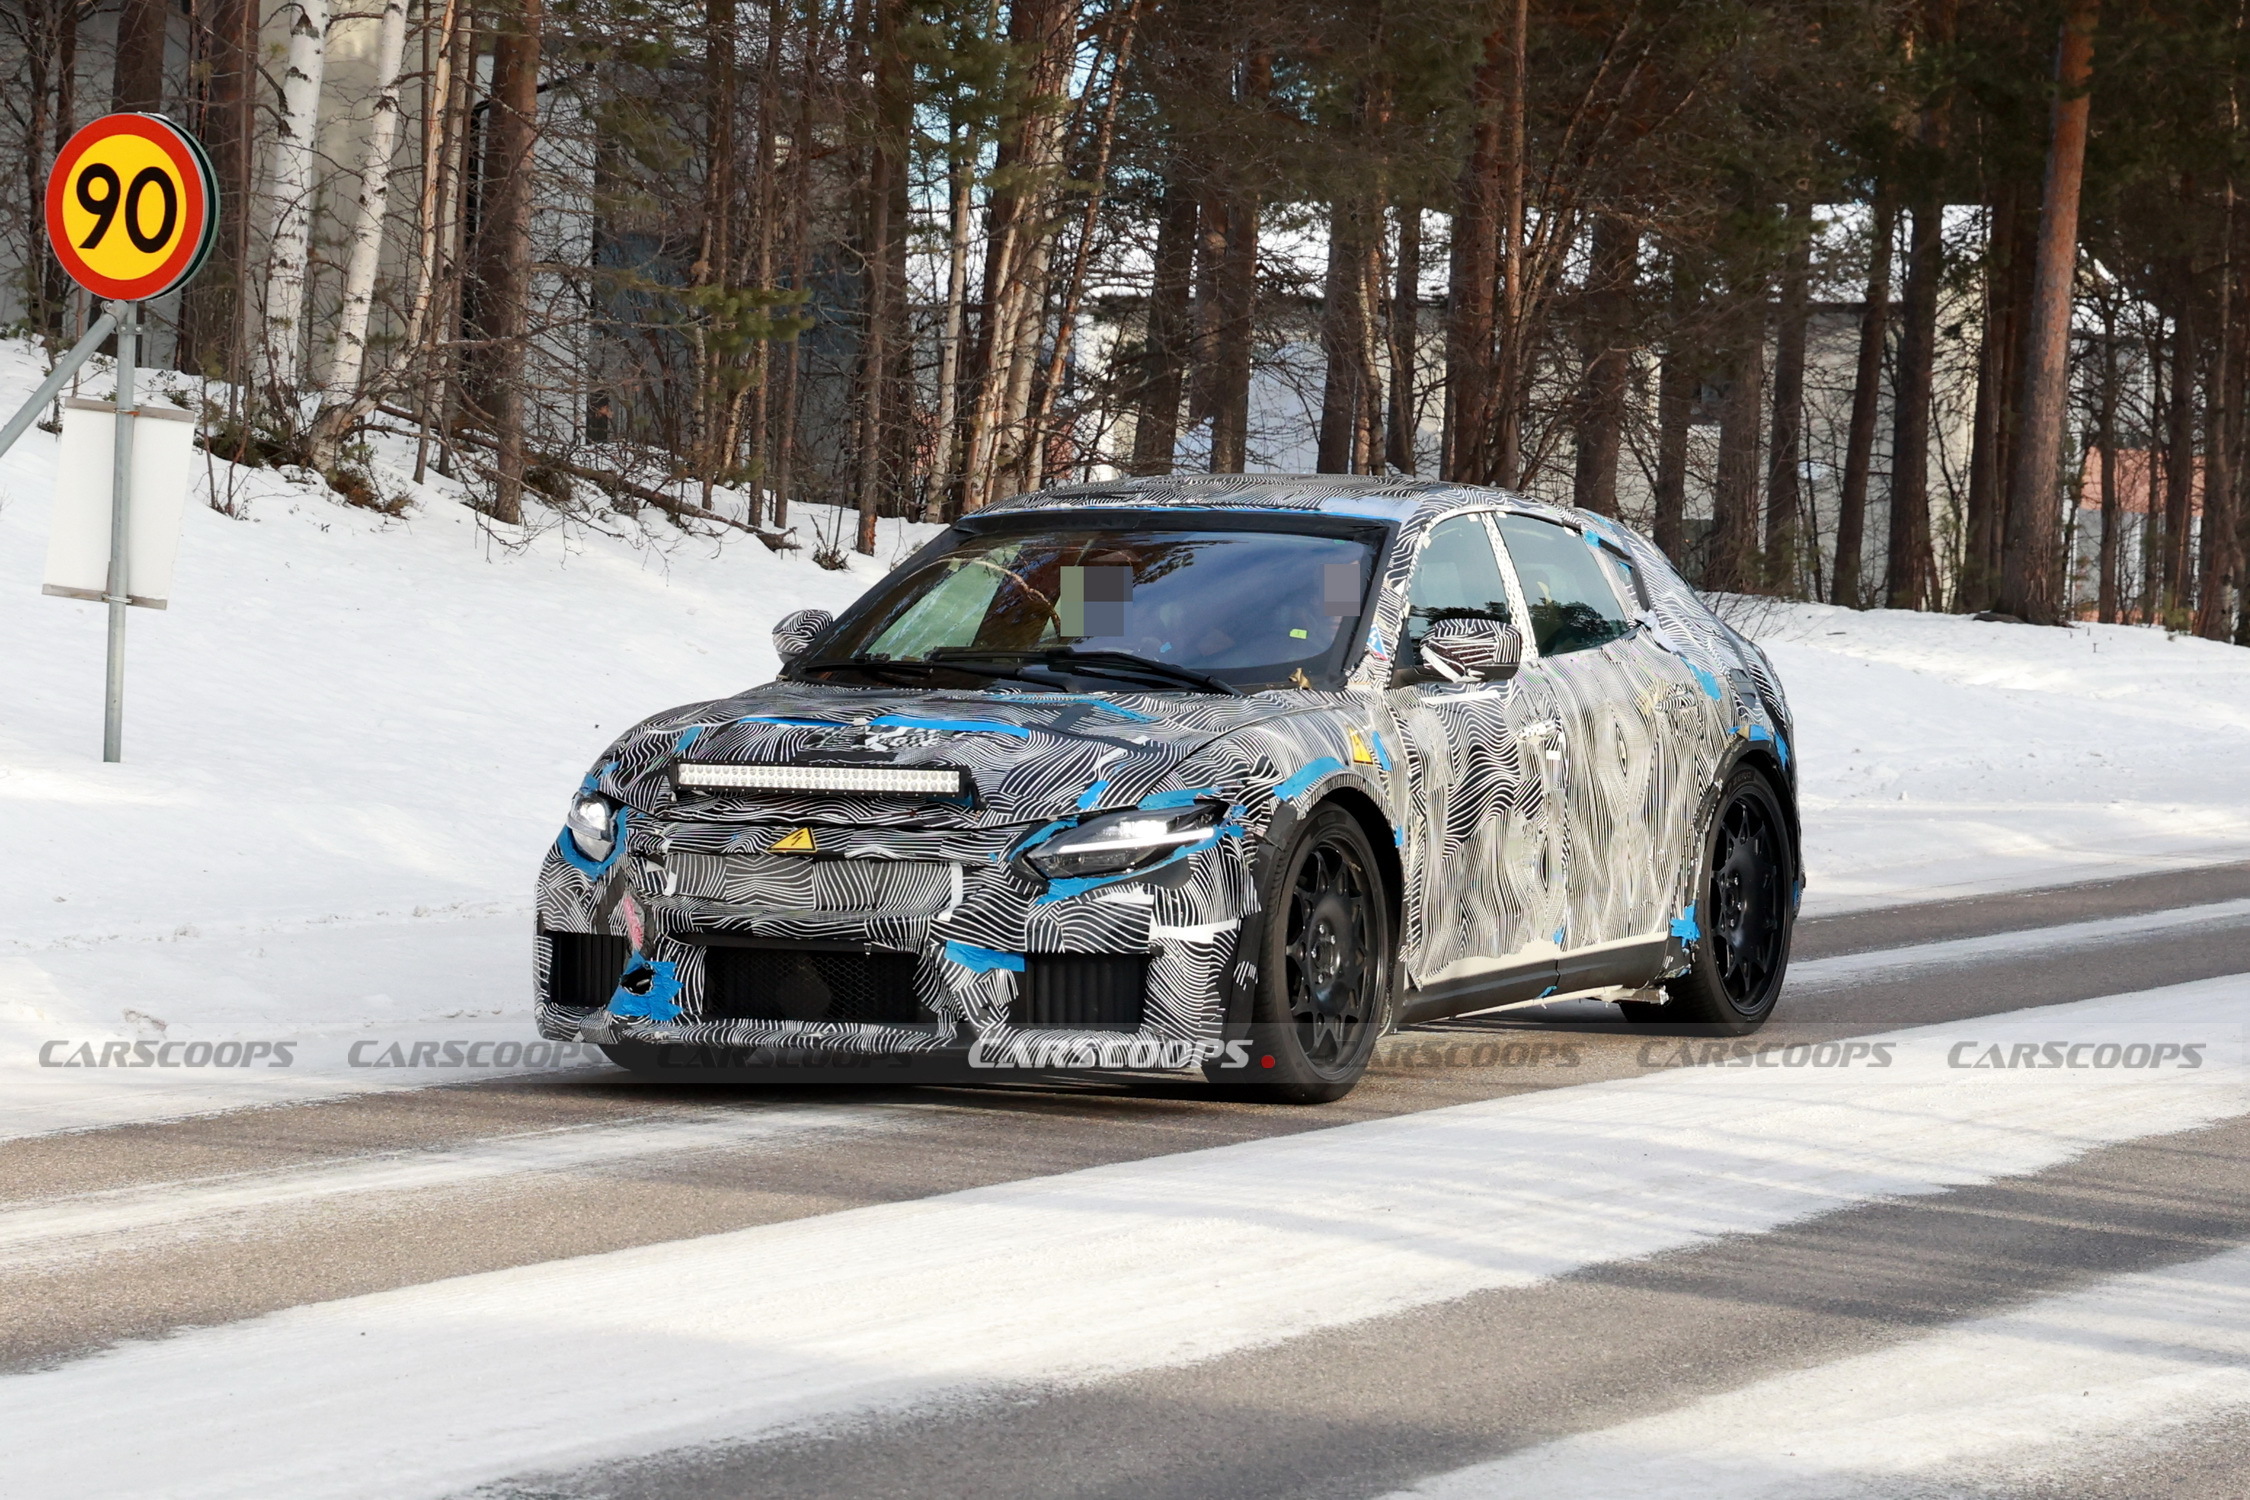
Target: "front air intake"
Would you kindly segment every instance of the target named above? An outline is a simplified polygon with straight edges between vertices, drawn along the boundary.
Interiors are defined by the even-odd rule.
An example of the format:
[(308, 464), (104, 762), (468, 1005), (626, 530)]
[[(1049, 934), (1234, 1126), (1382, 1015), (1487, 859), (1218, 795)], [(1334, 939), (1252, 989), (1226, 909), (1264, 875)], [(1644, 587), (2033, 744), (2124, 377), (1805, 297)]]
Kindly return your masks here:
[(577, 933), (552, 933), (543, 935), (548, 951), (546, 994), (550, 1003), (571, 1008), (599, 1008), (612, 998), (630, 954), (630, 944), (624, 936)]
[(908, 1024), (928, 1020), (914, 992), (915, 958), (912, 954), (843, 952), (786, 948), (715, 946), (706, 949), (705, 1017), (711, 1019), (879, 1024)]
[(1137, 1031), (1143, 1023), (1148, 960), (1146, 954), (1027, 954), (1026, 965), (1010, 1015), (1011, 1024), (1023, 1027)]

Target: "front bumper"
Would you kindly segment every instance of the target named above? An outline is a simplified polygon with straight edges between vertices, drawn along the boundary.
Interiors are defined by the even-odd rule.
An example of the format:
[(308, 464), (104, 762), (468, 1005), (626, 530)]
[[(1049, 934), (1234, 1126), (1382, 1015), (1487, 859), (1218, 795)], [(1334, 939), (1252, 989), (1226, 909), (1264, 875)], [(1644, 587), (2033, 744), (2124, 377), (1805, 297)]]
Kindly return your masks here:
[(559, 845), (542, 868), (537, 949), (538, 1027), (546, 1038), (654, 1050), (686, 1067), (885, 1071), (920, 1062), (954, 1069), (1178, 1069), (1225, 1057), (1229, 1014), (1239, 1016), (1256, 974), (1239, 947), (1256, 902), (1246, 837), (1236, 829), (1161, 869), (1061, 895), (1010, 859), (1016, 834), (918, 836), (895, 829), (817, 829), (818, 858), (771, 853), (789, 828), (642, 829), (611, 867), (588, 871)]

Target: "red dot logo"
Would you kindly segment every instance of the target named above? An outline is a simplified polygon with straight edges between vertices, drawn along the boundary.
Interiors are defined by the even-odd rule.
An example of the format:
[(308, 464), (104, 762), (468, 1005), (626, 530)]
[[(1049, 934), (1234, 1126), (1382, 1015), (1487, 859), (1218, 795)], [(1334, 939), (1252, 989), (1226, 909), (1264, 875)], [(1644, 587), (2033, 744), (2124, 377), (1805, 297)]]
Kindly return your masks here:
[(1261, 1058), (1261, 1067), (1271, 1070), (1275, 1065), (1275, 1060), (1270, 1054)]

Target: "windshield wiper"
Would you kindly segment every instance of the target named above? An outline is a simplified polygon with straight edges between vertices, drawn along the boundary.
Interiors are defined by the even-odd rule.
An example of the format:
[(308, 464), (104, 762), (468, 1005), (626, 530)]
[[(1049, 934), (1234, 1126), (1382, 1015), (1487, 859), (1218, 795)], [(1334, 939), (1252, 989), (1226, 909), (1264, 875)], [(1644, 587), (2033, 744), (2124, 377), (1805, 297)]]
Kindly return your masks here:
[(929, 652), (929, 661), (948, 666), (964, 663), (1006, 664), (1012, 669), (1008, 675), (1022, 676), (1021, 668), (1035, 666), (1050, 673), (1142, 678), (1229, 696), (1242, 696), (1240, 688), (1210, 674), (1117, 650), (1079, 651), (1060, 647), (1037, 651), (1006, 651), (940, 647)]
[(1064, 663), (1072, 664), (1069, 669), (1099, 671), (1106, 669), (1109, 675), (1136, 675), (1175, 683), (1227, 696), (1242, 696), (1240, 688), (1214, 675), (1122, 651), (1112, 650), (1082, 651), (1060, 649), (1043, 653), (1039, 660), (1052, 671)]
[(858, 656), (807, 663), (794, 672), (862, 671), (870, 675), (921, 676), (938, 671), (955, 671), (990, 679), (1010, 679), (1048, 687), (1041, 673), (1133, 678), (1229, 696), (1242, 696), (1241, 689), (1213, 675), (1121, 651), (1107, 650), (1085, 651), (1057, 648), (1038, 651), (1013, 651), (939, 646), (918, 659)]

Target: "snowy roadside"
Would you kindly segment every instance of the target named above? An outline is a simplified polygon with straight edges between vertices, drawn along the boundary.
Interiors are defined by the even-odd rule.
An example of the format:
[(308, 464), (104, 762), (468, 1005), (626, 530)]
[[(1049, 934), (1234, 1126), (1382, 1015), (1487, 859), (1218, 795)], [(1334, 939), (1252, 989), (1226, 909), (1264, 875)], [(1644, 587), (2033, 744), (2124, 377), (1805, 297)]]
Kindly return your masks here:
[[(385, 517), (273, 470), (220, 470), (248, 517), (190, 505), (170, 609), (130, 612), (124, 765), (100, 763), (102, 609), (40, 595), (56, 438), (34, 429), (0, 463), (0, 803), (9, 830), (0, 905), (0, 1135), (466, 1075), (460, 1068), (381, 1070), (347, 1062), (352, 1041), (433, 1040), (528, 1039), (530, 881), (572, 788), (614, 734), (649, 711), (733, 692), (773, 675), (772, 620), (802, 606), (840, 609), (932, 529), (884, 521), (876, 555), (831, 572), (811, 561), (816, 529), (834, 530), (833, 513), (803, 506), (791, 518), (804, 549), (776, 555), (745, 534), (691, 538), (654, 512), (502, 539), (436, 475), (402, 518)], [(39, 1067), (43, 1045), (87, 1040), (296, 1041), (290, 1066), (82, 1070)], [(0, 342), (0, 409), (13, 410), (41, 372), (23, 342)], [(411, 489), (411, 444), (378, 438), (376, 480), (387, 489)]]
[[(0, 464), (0, 797), (9, 832), (0, 902), (0, 1136), (583, 1061), (499, 1051), (419, 1054), (415, 1042), (528, 1041), (530, 877), (585, 766), (620, 728), (652, 710), (761, 682), (774, 672), (770, 623), (791, 608), (840, 608), (929, 531), (885, 521), (876, 557), (830, 573), (809, 560), (817, 510), (795, 514), (803, 551), (777, 556), (742, 534), (717, 544), (652, 517), (555, 526), (509, 547), (443, 481), (417, 492), (407, 515), (390, 519), (267, 469), (232, 474), (245, 520), (191, 506), (170, 610), (132, 612), (124, 765), (99, 763), (102, 611), (39, 594), (56, 439), (35, 429)], [(1775, 606), (1755, 621), (1796, 706), (1813, 912), (2250, 856), (2250, 652), (2133, 629), (2042, 631), (1942, 617)], [(213, 1047), (201, 1068), (40, 1067), (86, 1043)], [(12, 409), (40, 373), (25, 344), (0, 342), (0, 409)], [(407, 488), (410, 446), (378, 438), (378, 482)], [(239, 1064), (249, 1044), (283, 1042), (292, 1062)], [(225, 1042), (245, 1043), (233, 1068), (210, 1062)], [(407, 1066), (375, 1066), (395, 1041)]]
[(1782, 675), (1797, 721), (1810, 914), (2250, 859), (2250, 650), (2141, 628), (2089, 625), (2053, 630), (1939, 615), (1790, 604), (1755, 612), (1749, 624)]

